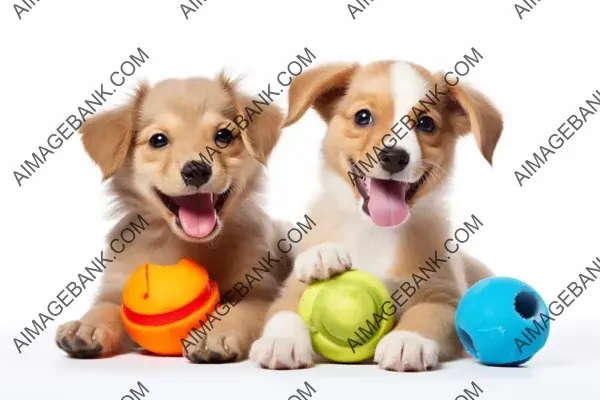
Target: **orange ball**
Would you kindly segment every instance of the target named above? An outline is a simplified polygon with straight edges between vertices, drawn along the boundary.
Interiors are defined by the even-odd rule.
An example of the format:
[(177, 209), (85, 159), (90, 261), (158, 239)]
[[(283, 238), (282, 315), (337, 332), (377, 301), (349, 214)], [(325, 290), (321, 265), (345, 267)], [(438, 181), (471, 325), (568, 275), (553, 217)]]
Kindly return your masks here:
[(124, 326), (133, 340), (148, 351), (161, 355), (182, 355), (182, 340), (187, 337), (188, 333), (193, 327), (200, 328), (200, 321), (206, 322), (206, 314), (213, 312), (220, 299), (217, 284), (210, 279), (205, 268), (190, 259), (182, 258), (177, 264), (164, 266), (153, 264), (144, 264), (134, 271), (124, 288), (121, 315)]

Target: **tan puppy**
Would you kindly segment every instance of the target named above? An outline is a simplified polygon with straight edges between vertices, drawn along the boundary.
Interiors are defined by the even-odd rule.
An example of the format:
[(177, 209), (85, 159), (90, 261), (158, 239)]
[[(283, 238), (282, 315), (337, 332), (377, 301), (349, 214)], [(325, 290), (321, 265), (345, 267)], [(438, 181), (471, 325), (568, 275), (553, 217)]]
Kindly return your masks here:
[[(221, 74), (216, 80), (198, 78), (165, 80), (152, 87), (142, 84), (132, 100), (124, 106), (95, 116), (84, 124), (81, 130), (83, 145), (106, 179), (111, 178), (110, 190), (124, 216), (107, 237), (113, 238), (139, 214), (150, 224), (105, 271), (99, 296), (91, 309), (78, 321), (66, 323), (59, 328), (56, 339), (58, 346), (72, 356), (86, 358), (115, 355), (129, 350), (132, 344), (120, 321), (120, 306), (124, 284), (134, 269), (144, 263), (173, 264), (183, 257), (189, 257), (201, 263), (218, 283), (222, 298), (239, 281), (245, 282), (244, 277), (269, 250), (274, 250), (279, 234), (259, 204), (264, 165), (278, 140), (283, 116), (275, 105), (266, 106), (241, 133), (232, 121), (248, 105), (252, 106), (251, 99), (237, 91), (235, 83)], [(187, 357), (194, 362), (218, 362), (244, 359), (253, 340), (258, 337), (269, 305), (276, 293), (277, 287), (289, 271), (289, 261), (283, 258), (243, 299), (235, 298), (235, 306), (224, 304), (220, 314), (226, 313), (201, 340), (188, 338), (194, 346), (187, 346)], [(105, 253), (111, 254), (108, 244)]]
[[(310, 281), (326, 279), (351, 267), (364, 270), (384, 281), (397, 300), (396, 315), (398, 323), (378, 344), (374, 358), (381, 368), (398, 371), (421, 371), (435, 366), (439, 360), (449, 360), (462, 354), (462, 348), (454, 328), (455, 310), (465, 288), (491, 273), (476, 261), (458, 253), (450, 259), (440, 253), (447, 239), (452, 237), (442, 199), (445, 181), (452, 168), (456, 142), (459, 137), (472, 131), (484, 156), (490, 163), (503, 126), (502, 117), (493, 105), (478, 91), (458, 85), (455, 78), (429, 72), (423, 67), (408, 62), (382, 61), (363, 66), (344, 64), (328, 65), (305, 72), (292, 83), (289, 94), (289, 111), (285, 125), (293, 124), (312, 106), (328, 124), (322, 150), (324, 165), (322, 172), (323, 191), (308, 213), (320, 222), (312, 236), (302, 243), (303, 252), (296, 258), (293, 275), (287, 281), (280, 297), (273, 305), (261, 338), (253, 344), (250, 358), (265, 368), (298, 368), (311, 365), (314, 360), (308, 328), (296, 312), (300, 296)], [(441, 257), (440, 268), (415, 290), (401, 291), (402, 283), (413, 282), (413, 273), (424, 276), (420, 270), (436, 253)]]

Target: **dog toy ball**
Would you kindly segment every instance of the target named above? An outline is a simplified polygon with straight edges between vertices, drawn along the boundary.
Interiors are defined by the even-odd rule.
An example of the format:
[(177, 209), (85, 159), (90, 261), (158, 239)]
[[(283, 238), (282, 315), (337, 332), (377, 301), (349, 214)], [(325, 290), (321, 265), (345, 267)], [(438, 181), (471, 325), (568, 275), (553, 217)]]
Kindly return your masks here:
[(202, 266), (187, 258), (183, 258), (173, 265), (144, 264), (136, 269), (124, 287), (121, 315), (124, 326), (133, 340), (146, 350), (159, 355), (182, 355), (182, 339), (186, 338), (192, 327), (200, 328), (200, 321), (206, 322), (206, 313), (211, 313), (220, 299), (218, 288), (215, 282), (209, 279), (208, 273)]
[[(321, 281), (311, 284), (306, 290), (301, 298), (299, 306), (299, 314), (308, 325), (310, 329), (313, 348), (317, 353), (330, 360), (343, 363), (351, 363), (364, 360), (373, 356), (378, 342), (394, 325), (394, 317), (383, 313), (382, 309), (386, 301), (390, 302), (390, 296), (388, 290), (379, 280), (360, 270), (349, 270), (326, 281)], [(374, 317), (374, 313), (384, 317), (384, 319)], [(354, 333), (362, 329), (360, 336)]]
[(456, 315), (456, 326), (459, 338), (466, 350), (483, 364), (501, 366), (517, 366), (530, 360), (546, 343), (550, 330), (549, 322), (550, 318), (548, 308), (540, 295), (530, 286), (516, 279), (505, 277), (490, 277), (480, 281), (470, 288), (459, 303)]

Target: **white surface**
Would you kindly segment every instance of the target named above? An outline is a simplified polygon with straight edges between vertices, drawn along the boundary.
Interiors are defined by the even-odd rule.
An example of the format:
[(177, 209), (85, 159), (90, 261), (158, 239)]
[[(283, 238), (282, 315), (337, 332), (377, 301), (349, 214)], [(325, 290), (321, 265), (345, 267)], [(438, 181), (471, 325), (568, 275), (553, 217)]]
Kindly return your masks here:
[[(317, 57), (315, 64), (340, 60), (368, 62), (379, 59), (405, 59), (433, 69), (449, 69), (474, 47), (485, 57), (465, 79), (490, 97), (505, 115), (505, 130), (496, 151), (493, 170), (487, 166), (470, 137), (460, 142), (451, 203), (456, 227), (475, 213), (485, 225), (464, 247), (498, 272), (533, 284), (549, 303), (600, 253), (598, 242), (598, 158), (600, 118), (595, 115), (521, 188), (513, 173), (563, 122), (599, 88), (597, 44), (598, 3), (576, 0), (568, 2), (541, 2), (520, 21), (512, 2), (467, 0), (375, 1), (353, 21), (343, 0), (274, 1), (210, 0), (186, 22), (177, 2), (140, 0), (88, 2), (64, 0), (40, 2), (19, 21), (9, 1), (0, 5), (2, 143), (0, 174), (3, 210), (0, 343), (0, 399), (119, 399), (140, 381), (150, 389), (149, 399), (195, 398), (200, 397), (286, 399), (307, 380), (317, 391), (314, 399), (362, 399), (387, 394), (396, 398), (453, 399), (474, 380), (483, 390), (482, 399), (517, 398), (598, 398), (600, 285), (596, 282), (556, 320), (546, 347), (526, 368), (506, 369), (482, 367), (469, 360), (446, 364), (440, 371), (417, 374), (395, 374), (367, 366), (322, 366), (309, 370), (286, 372), (261, 371), (246, 363), (220, 366), (192, 366), (181, 360), (146, 358), (131, 355), (98, 361), (68, 360), (51, 344), (57, 325), (82, 315), (98, 285), (97, 281), (68, 307), (20, 356), (11, 341), (102, 250), (104, 236), (114, 221), (104, 219), (107, 201), (100, 183), (100, 173), (85, 154), (75, 134), (20, 188), (11, 173), (71, 114), (140, 46), (151, 57), (101, 110), (105, 110), (123, 101), (137, 80), (216, 74), (220, 68), (247, 76), (243, 85), (251, 95), (276, 82), (276, 75), (307, 46)], [(296, 221), (305, 214), (306, 203), (315, 192), (319, 144), (325, 127), (313, 113), (286, 130), (270, 162), (269, 212), (275, 217)], [(275, 102), (286, 108), (285, 92)]]
[[(146, 399), (204, 398), (217, 395), (219, 399), (245, 399), (286, 400), (300, 388), (306, 392), (304, 381), (308, 382), (317, 392), (312, 394), (311, 400), (326, 399), (375, 399), (385, 395), (403, 399), (454, 399), (466, 389), (472, 390), (472, 380), (483, 390), (478, 399), (487, 400), (522, 399), (597, 399), (600, 393), (597, 376), (600, 367), (597, 340), (600, 330), (597, 324), (593, 327), (576, 319), (564, 319), (554, 325), (548, 345), (529, 364), (520, 368), (498, 368), (482, 366), (469, 359), (446, 363), (439, 371), (401, 374), (380, 370), (376, 365), (321, 365), (311, 369), (291, 371), (276, 371), (262, 370), (247, 362), (225, 365), (204, 365), (190, 364), (183, 359), (150, 357), (139, 355), (128, 355), (102, 360), (69, 360), (49, 341), (36, 344), (35, 351), (29, 351), (20, 356), (1, 360), (10, 369), (2, 374), (9, 379), (0, 388), (0, 395), (11, 394), (6, 399), (81, 399), (120, 399), (132, 388), (137, 389), (137, 382), (141, 381), (149, 390)], [(1, 337), (3, 344), (9, 343), (10, 337)]]

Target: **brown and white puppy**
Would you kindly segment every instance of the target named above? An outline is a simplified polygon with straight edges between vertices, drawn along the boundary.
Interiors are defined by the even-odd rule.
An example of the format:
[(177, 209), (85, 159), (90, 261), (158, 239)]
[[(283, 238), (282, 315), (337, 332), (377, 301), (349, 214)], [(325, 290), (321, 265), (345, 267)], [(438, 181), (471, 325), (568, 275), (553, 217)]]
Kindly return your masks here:
[[(104, 272), (100, 293), (92, 308), (78, 321), (69, 322), (59, 328), (56, 339), (58, 346), (72, 356), (88, 358), (114, 355), (128, 351), (133, 344), (120, 321), (120, 306), (124, 284), (136, 267), (148, 262), (165, 265), (173, 264), (183, 257), (192, 258), (206, 267), (211, 278), (217, 282), (223, 295), (245, 276), (268, 250), (275, 250), (277, 228), (262, 210), (259, 199), (266, 162), (279, 137), (283, 115), (275, 105), (266, 106), (240, 134), (232, 121), (252, 100), (236, 90), (236, 84), (221, 74), (217, 79), (197, 78), (164, 80), (153, 87), (143, 83), (128, 104), (90, 118), (81, 128), (83, 145), (88, 154), (101, 169), (104, 179), (111, 178), (110, 190), (124, 216), (108, 236), (109, 240), (116, 237), (132, 221), (137, 221), (140, 214), (149, 224)], [(241, 302), (238, 298), (234, 307), (226, 303), (221, 307), (221, 315), (227, 312), (202, 339), (187, 338), (194, 346), (187, 346), (186, 356), (194, 362), (218, 362), (245, 359), (252, 342), (259, 336), (269, 304), (275, 297), (278, 285), (288, 274), (291, 263), (283, 259), (273, 271), (254, 286)], [(213, 162), (203, 164), (201, 155)], [(108, 244), (104, 254), (113, 254)]]
[[(446, 180), (452, 168), (456, 143), (459, 137), (472, 131), (486, 160), (491, 163), (493, 153), (503, 127), (502, 117), (489, 100), (476, 90), (443, 79), (444, 74), (433, 74), (422, 67), (408, 62), (380, 61), (365, 66), (344, 64), (327, 65), (303, 73), (292, 83), (289, 94), (289, 112), (284, 127), (293, 124), (312, 106), (329, 126), (323, 142), (322, 192), (308, 213), (319, 223), (313, 233), (301, 244), (303, 252), (295, 259), (293, 274), (286, 282), (281, 295), (272, 306), (261, 338), (253, 344), (249, 358), (267, 368), (299, 368), (311, 365), (314, 361), (309, 330), (296, 311), (299, 300), (309, 281), (323, 280), (350, 267), (365, 270), (385, 282), (391, 293), (398, 290), (402, 282), (413, 282), (412, 273), (423, 275), (418, 268), (437, 252), (442, 257), (443, 244), (451, 234), (442, 200)], [(455, 331), (454, 322), (457, 305), (466, 288), (491, 273), (475, 260), (457, 252), (396, 311), (397, 325), (378, 344), (373, 360), (382, 368), (397, 371), (421, 371), (435, 366), (441, 360), (449, 360), (462, 355), (462, 348)]]

